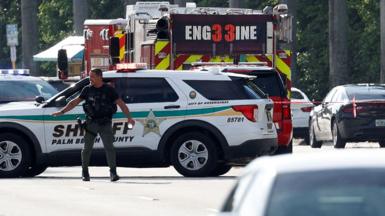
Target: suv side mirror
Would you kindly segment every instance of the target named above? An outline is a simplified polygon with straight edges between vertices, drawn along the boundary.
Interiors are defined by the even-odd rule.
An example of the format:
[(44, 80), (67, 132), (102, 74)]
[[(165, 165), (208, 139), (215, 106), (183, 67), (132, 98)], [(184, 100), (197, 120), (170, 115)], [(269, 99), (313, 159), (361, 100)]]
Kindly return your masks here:
[(111, 39), (110, 37), (110, 42), (109, 51), (111, 59), (111, 63), (114, 65), (115, 65), (120, 62), (120, 42), (118, 37), (112, 37)]
[(43, 96), (36, 96), (35, 99), (36, 102), (40, 104), (42, 104), (45, 100)]
[(68, 61), (67, 54), (65, 49), (60, 49), (58, 52), (57, 62), (57, 66), (59, 70), (58, 73), (58, 78), (61, 79), (67, 79), (68, 77)]
[(55, 106), (58, 107), (64, 107), (67, 103), (66, 98), (65, 96), (62, 96), (58, 97), (55, 101)]

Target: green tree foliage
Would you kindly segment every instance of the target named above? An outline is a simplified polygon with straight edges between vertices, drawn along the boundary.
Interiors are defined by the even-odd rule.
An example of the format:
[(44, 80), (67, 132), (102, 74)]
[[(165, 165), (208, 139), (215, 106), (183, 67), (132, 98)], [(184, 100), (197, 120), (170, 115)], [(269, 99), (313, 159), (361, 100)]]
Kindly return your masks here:
[(299, 76), (300, 78), (298, 87), (302, 89), (307, 93), (308, 93), (310, 98), (320, 99), (329, 91), (328, 80), (329, 67), (328, 58), (328, 2), (324, 0), (313, 0), (310, 5), (309, 2), (305, 0), (298, 0), (297, 5), (297, 49), (298, 51), (297, 56)]
[(378, 82), (380, 77), (380, 26), (379, 1), (373, 0), (348, 0), (349, 12), (349, 24), (350, 28), (349, 35), (350, 36), (349, 51), (350, 68), (352, 73), (351, 81), (355, 83), (372, 82)]

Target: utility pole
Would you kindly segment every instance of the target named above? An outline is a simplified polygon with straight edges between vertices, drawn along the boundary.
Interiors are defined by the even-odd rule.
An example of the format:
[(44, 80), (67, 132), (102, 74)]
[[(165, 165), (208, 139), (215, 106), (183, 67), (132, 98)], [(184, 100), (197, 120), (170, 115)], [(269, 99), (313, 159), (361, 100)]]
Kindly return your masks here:
[(36, 63), (33, 60), (33, 55), (37, 52), (38, 38), (37, 18), (38, 10), (37, 11), (38, 4), (38, 0), (21, 0), (21, 10), (22, 32), (22, 66), (26, 69), (30, 69), (30, 74), (34, 76), (40, 75), (37, 69)]
[(73, 20), (74, 18), (73, 28), (75, 35), (77, 35), (81, 36), (83, 33), (83, 25), (86, 18), (87, 20), (88, 16), (88, 5), (87, 0), (73, 0)]
[(348, 21), (346, 0), (341, 0), (337, 1), (333, 0), (329, 0), (329, 63), (330, 67), (329, 76), (329, 81), (330, 87), (334, 87), (338, 85), (345, 84), (349, 82), (348, 62), (347, 41), (347, 23)]
[(381, 55), (380, 59), (381, 65), (380, 78), (380, 82), (383, 83), (385, 82), (385, 0), (380, 0), (380, 31), (381, 37)]

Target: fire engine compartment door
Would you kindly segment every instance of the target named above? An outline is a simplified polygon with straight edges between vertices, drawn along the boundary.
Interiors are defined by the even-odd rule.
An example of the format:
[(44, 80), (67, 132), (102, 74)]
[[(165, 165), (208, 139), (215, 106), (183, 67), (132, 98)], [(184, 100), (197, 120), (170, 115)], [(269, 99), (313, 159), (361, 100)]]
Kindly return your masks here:
[(196, 54), (234, 55), (238, 54), (265, 53), (266, 49), (266, 22), (272, 22), (272, 16), (266, 15), (221, 15), (171, 14), (170, 20), (172, 44), (176, 54), (191, 53)]

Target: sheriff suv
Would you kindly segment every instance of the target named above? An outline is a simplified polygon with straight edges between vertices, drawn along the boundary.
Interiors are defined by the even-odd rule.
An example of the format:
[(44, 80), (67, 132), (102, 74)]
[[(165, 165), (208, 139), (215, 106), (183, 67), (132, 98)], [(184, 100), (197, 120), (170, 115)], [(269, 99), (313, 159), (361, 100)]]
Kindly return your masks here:
[[(104, 72), (104, 80), (115, 88), (120, 96), (127, 104), (136, 123), (131, 131), (124, 115), (120, 110), (113, 116), (114, 144), (116, 148), (118, 166), (151, 167), (164, 167), (173, 165), (180, 174), (193, 177), (202, 176), (216, 176), (226, 173), (234, 163), (245, 163), (258, 156), (271, 154), (277, 149), (277, 135), (272, 119), (273, 102), (264, 95), (252, 82), (253, 76), (209, 72), (137, 70), (139, 64), (118, 66), (119, 70)], [(81, 104), (62, 116), (54, 117), (51, 114), (66, 105), (69, 101), (78, 96), (82, 88), (90, 83), (87, 77), (43, 103), (32, 105), (21, 105), (16, 108), (0, 107), (0, 177), (34, 176), (44, 171), (47, 166), (77, 166), (81, 164), (80, 152), (82, 148), (84, 131), (77, 123), (76, 118), (85, 118)], [(92, 166), (107, 165), (101, 140), (97, 136), (91, 160)]]

